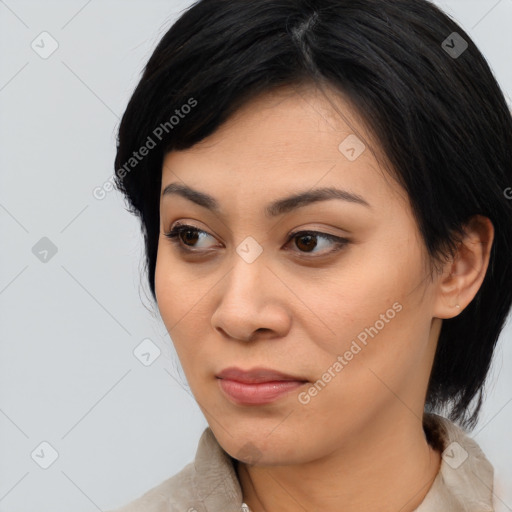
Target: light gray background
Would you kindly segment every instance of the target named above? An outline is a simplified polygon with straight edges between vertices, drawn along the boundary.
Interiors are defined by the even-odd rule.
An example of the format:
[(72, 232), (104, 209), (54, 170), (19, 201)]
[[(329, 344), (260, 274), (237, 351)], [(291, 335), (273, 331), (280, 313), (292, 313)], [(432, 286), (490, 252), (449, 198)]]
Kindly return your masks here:
[[(112, 176), (116, 131), (121, 114), (156, 43), (190, 1), (127, 0), (47, 1), (0, 0), (0, 163), (1, 173), (0, 196), (0, 323), (1, 327), (0, 390), (0, 512), (84, 512), (109, 509), (130, 501), (180, 470), (194, 455), (200, 434), (207, 425), (187, 386), (168, 335), (156, 311), (152, 312), (148, 289), (141, 277), (142, 242), (137, 220), (125, 211), (122, 199), (115, 190), (102, 200), (95, 199), (91, 191)], [(496, 468), (498, 510), (512, 510), (512, 329), (509, 321), (497, 348), (487, 399), (479, 425), (472, 434)], [(487, 58), (505, 92), (512, 96), (512, 0), (436, 1), (466, 29)], [(150, 366), (143, 366), (132, 351), (148, 337), (162, 352)], [(30, 45), (46, 30), (59, 45), (54, 53), (44, 60)], [(58, 252), (43, 263), (31, 250), (42, 237), (48, 237)], [(38, 465), (51, 462), (51, 451), (42, 442), (48, 442), (59, 456), (47, 470)], [(46, 51), (51, 48), (49, 39), (44, 39)]]

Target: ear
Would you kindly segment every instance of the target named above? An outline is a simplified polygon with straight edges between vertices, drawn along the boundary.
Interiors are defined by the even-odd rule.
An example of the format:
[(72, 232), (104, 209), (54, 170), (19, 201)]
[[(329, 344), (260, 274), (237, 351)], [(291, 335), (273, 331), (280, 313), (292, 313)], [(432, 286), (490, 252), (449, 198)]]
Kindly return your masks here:
[(494, 235), (494, 227), (490, 219), (481, 215), (474, 215), (465, 226), (465, 234), (454, 257), (445, 264), (442, 275), (438, 279), (436, 296), (434, 305), (433, 316), (438, 318), (445, 319), (455, 317), (470, 303), (477, 293), (484, 279), (488, 267)]

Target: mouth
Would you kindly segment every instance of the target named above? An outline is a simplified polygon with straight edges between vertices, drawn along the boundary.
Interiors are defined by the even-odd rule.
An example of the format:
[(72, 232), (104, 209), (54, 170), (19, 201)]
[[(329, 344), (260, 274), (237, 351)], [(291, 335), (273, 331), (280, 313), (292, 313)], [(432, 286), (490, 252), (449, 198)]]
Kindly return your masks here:
[(257, 367), (249, 370), (245, 370), (235, 367), (229, 367), (224, 369), (216, 375), (217, 378), (226, 379), (248, 384), (268, 382), (286, 381), (307, 382), (307, 379), (297, 376), (290, 375), (279, 371), (261, 367)]
[(260, 367), (249, 370), (244, 370), (235, 367), (231, 367), (223, 370), (216, 375), (220, 388), (227, 398), (239, 405), (259, 405), (272, 402), (284, 396), (294, 390), (306, 384), (308, 381), (302, 377), (290, 375), (274, 370)]

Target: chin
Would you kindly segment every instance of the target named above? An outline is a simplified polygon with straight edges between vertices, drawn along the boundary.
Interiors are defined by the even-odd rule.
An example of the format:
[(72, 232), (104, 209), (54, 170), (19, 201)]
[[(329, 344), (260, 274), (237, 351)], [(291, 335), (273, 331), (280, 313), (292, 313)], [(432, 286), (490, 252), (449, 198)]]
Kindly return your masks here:
[(283, 465), (303, 463), (301, 453), (297, 448), (304, 444), (293, 438), (293, 433), (281, 428), (281, 432), (273, 431), (278, 423), (273, 420), (272, 428), (255, 428), (254, 421), (245, 428), (241, 424), (227, 433), (223, 428), (212, 430), (222, 448), (232, 457), (246, 464), (253, 465)]

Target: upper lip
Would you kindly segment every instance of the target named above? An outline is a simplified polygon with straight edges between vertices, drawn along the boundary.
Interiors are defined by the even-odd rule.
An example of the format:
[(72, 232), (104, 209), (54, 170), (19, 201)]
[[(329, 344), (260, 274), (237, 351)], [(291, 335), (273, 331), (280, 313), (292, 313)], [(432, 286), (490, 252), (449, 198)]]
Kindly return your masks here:
[(255, 383), (277, 381), (295, 381), (306, 382), (306, 379), (263, 367), (256, 367), (248, 370), (244, 370), (236, 367), (229, 367), (224, 369), (216, 375), (219, 378), (233, 380), (246, 383)]

